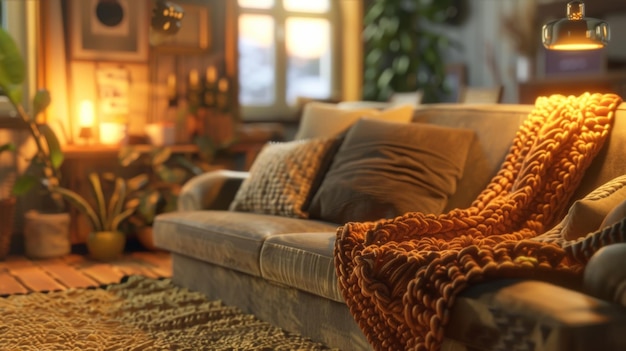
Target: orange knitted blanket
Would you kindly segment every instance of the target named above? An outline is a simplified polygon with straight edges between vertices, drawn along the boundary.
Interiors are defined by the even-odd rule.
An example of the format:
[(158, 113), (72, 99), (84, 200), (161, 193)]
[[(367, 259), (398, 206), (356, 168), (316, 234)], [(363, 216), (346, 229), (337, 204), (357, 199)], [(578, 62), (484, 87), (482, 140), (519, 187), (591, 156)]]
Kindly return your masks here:
[(532, 277), (536, 279), (558, 276), (565, 280), (579, 276), (583, 265), (572, 259), (570, 253), (557, 243), (542, 242), (530, 239), (544, 232), (560, 218), (587, 168), (602, 146), (609, 132), (615, 111), (622, 99), (614, 94), (584, 94), (577, 97), (556, 95), (538, 98), (535, 107), (518, 131), (501, 169), (470, 207), (439, 215), (416, 213), (407, 213), (400, 217), (372, 222), (348, 223), (338, 229), (335, 247), (335, 265), (341, 291), (352, 314), (369, 341), (376, 350), (439, 350), (451, 308), (458, 293), (471, 284), (490, 279), (509, 277)]

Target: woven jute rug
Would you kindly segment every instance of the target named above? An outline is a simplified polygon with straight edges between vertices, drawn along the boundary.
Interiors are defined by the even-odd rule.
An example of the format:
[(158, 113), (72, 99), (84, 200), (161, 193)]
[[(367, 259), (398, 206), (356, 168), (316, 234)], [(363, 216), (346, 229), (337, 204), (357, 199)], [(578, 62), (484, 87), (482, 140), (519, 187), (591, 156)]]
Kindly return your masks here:
[(95, 289), (74, 289), (58, 292), (15, 295), (0, 299), (0, 350), (329, 350), (326, 346), (280, 329), (234, 307), (227, 306), (219, 301), (207, 301), (204, 295), (175, 286), (169, 279), (158, 280), (137, 276), (132, 276), (124, 279), (121, 283)]

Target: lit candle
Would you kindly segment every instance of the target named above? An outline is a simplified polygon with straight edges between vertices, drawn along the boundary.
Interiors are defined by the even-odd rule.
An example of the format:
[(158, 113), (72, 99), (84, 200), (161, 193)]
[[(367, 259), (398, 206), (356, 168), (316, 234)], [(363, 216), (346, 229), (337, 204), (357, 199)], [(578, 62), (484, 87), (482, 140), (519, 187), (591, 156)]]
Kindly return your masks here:
[(124, 139), (125, 135), (125, 126), (121, 124), (117, 123), (109, 122), (101, 122), (100, 125), (100, 143), (107, 145), (116, 145), (120, 143)]
[(228, 93), (229, 83), (227, 78), (221, 78), (218, 83), (218, 84), (217, 105), (218, 109), (225, 111), (229, 108), (229, 101)]
[(195, 89), (197, 89), (199, 86), (199, 76), (198, 71), (194, 69), (195, 70), (191, 70), (189, 76), (189, 82), (190, 88)]
[(177, 98), (176, 75), (172, 73), (168, 75), (167, 80), (167, 96), (169, 100), (173, 100), (177, 99)]
[(228, 91), (228, 88), (229, 84), (227, 79), (226, 78), (222, 78), (219, 80), (218, 87), (219, 91), (224, 93)]
[(215, 83), (215, 82), (217, 78), (217, 74), (215, 66), (212, 65), (208, 67), (206, 71), (206, 80), (207, 82), (212, 84)]

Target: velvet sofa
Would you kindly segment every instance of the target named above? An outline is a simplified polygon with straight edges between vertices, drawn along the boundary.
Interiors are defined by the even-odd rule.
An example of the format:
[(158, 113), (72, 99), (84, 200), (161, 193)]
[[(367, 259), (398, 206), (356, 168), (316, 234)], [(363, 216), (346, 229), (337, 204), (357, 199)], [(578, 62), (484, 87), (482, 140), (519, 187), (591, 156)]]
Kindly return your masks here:
[[(154, 225), (154, 245), (173, 254), (173, 282), (240, 308), (280, 327), (343, 350), (364, 350), (372, 348), (348, 307), (338, 286), (334, 258), (337, 229), (351, 209), (389, 218), (406, 209), (401, 201), (394, 212), (385, 213), (387, 200), (375, 194), (348, 204), (347, 208), (313, 205), (316, 194), (309, 194), (285, 215), (252, 207), (233, 206), (233, 201), (242, 201), (240, 190), (255, 170), (254, 165), (250, 172), (219, 170), (200, 175), (186, 183), (179, 198), (179, 211), (158, 216)], [(589, 263), (581, 287), (574, 288), (547, 281), (515, 278), (486, 281), (464, 289), (456, 299), (450, 313), (441, 350), (626, 350), (626, 269), (626, 247), (616, 243), (600, 251)], [(500, 168), (522, 123), (534, 109), (533, 105), (486, 104), (482, 105), (438, 104), (411, 107), (410, 125), (428, 125), (470, 133), (469, 142), (453, 153), (462, 166), (446, 175), (446, 179), (428, 174), (421, 180), (435, 177), (447, 191), (427, 189), (428, 196), (436, 195), (437, 205), (419, 204), (440, 213), (470, 206)], [(566, 206), (570, 220), (558, 224), (583, 233), (599, 229), (607, 214), (615, 215), (616, 205), (626, 198), (626, 192), (615, 191), (598, 198), (612, 198), (610, 203), (601, 200), (603, 206), (595, 206), (594, 198), (582, 201), (588, 194), (626, 173), (626, 104), (621, 104), (616, 111), (608, 138), (584, 175), (580, 184)], [(306, 164), (300, 168), (316, 170), (307, 190), (312, 193), (323, 191), (325, 180), (320, 180), (319, 173), (331, 173), (333, 159), (326, 158), (316, 164)], [(304, 130), (308, 123), (319, 129), (323, 119), (315, 123), (304, 115), (296, 139), (308, 140), (311, 129)], [(370, 173), (362, 170), (355, 175), (337, 173), (335, 179), (357, 182)], [(341, 147), (335, 141), (316, 148), (336, 156)], [(331, 187), (325, 189), (333, 205), (337, 203), (336, 195), (346, 189)], [(343, 126), (338, 138), (343, 141), (353, 121)], [(393, 191), (398, 193), (411, 192), (407, 184)], [(360, 156), (352, 160), (354, 167), (360, 167)], [(436, 144), (436, 150), (456, 141)], [(372, 201), (381, 201), (385, 206), (371, 206)], [(283, 165), (308, 156), (302, 154)], [(357, 221), (369, 219), (353, 213)], [(364, 133), (365, 138), (375, 138), (370, 134)], [(344, 165), (352, 161), (345, 157)]]

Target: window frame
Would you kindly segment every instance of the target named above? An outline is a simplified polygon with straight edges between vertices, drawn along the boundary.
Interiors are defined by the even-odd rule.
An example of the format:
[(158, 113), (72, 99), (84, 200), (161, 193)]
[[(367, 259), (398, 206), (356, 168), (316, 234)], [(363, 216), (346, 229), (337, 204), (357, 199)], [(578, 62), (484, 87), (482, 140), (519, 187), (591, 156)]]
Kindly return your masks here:
[[(321, 18), (329, 21), (330, 27), (331, 67), (330, 95), (327, 99), (334, 99), (340, 89), (340, 80), (339, 75), (341, 64), (341, 53), (339, 49), (339, 36), (341, 32), (340, 13), (340, 1), (330, 0), (328, 12), (322, 13), (291, 11), (285, 10), (281, 0), (276, 0), (274, 5), (271, 9), (243, 8), (237, 4), (237, 23), (239, 20), (239, 16), (245, 14), (266, 15), (274, 18), (276, 30), (274, 34), (275, 48), (275, 74), (274, 78), (276, 102), (269, 106), (250, 105), (245, 106), (240, 102), (240, 113), (242, 121), (246, 122), (265, 121), (294, 121), (298, 119), (299, 106), (287, 104), (287, 71), (288, 57), (285, 32), (286, 22), (289, 17), (308, 18)], [(241, 75), (238, 83), (241, 84)]]

